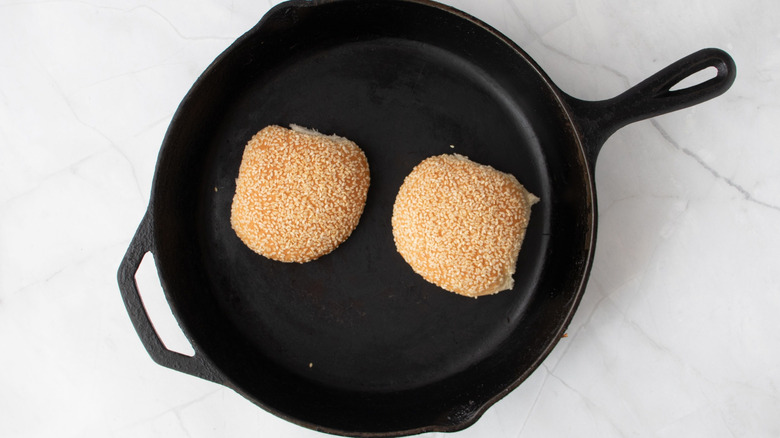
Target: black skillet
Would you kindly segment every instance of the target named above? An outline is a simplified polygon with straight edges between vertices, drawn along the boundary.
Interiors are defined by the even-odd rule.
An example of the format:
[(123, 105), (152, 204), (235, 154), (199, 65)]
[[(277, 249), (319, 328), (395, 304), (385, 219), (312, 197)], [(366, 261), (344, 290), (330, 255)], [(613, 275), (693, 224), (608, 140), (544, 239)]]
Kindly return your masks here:
[[(336, 434), (363, 436), (399, 435), (463, 429), (529, 376), (560, 340), (583, 294), (592, 261), (596, 231), (595, 158), (608, 136), (628, 123), (700, 103), (726, 91), (735, 79), (734, 61), (721, 50), (706, 49), (684, 58), (612, 100), (585, 102), (563, 93), (528, 55), (495, 29), (455, 9), (425, 0), (290, 1), (274, 8), (254, 27), (220, 55), (196, 82), (176, 111), (160, 150), (148, 209), (121, 265), (118, 278), (124, 302), (144, 346), (158, 364), (228, 386), (266, 410), (305, 427)], [(539, 197), (518, 262), (514, 289), (476, 300), (439, 290), (416, 275), (395, 250), (390, 224), (393, 201), (405, 175), (424, 158), (453, 151), (512, 174)], [(267, 260), (246, 248), (230, 229), (229, 211), (242, 151), (251, 135), (266, 125), (294, 123), (351, 138), (364, 149), (371, 167), (371, 185), (363, 217), (351, 237), (332, 253), (307, 264), (286, 264)], [(166, 298), (196, 353), (191, 357), (167, 350), (159, 339), (140, 301), (134, 275), (144, 254), (153, 253)], [(670, 91), (679, 81), (709, 67), (718, 69), (715, 77), (692, 87)]]

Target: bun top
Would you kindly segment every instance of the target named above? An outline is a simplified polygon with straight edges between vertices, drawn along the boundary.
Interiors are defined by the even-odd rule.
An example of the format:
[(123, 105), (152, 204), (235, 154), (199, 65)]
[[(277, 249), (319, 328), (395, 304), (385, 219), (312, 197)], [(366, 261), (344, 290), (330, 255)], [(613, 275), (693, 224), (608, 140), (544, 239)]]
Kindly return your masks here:
[(265, 128), (254, 135), (245, 147), (241, 163), (231, 210), (231, 225), (240, 239), (252, 250), (266, 257), (277, 261), (302, 263), (316, 259), (332, 251), (348, 238), (357, 225), (364, 207), (370, 180), (368, 163), (364, 153), (354, 142), (338, 136), (327, 136), (293, 125), (293, 130), (274, 125)]
[(419, 163), (405, 179), (395, 200), (392, 219), (393, 234), (397, 249), (410, 266), (426, 280), (452, 292), (473, 297), (489, 294), (512, 288), (516, 262), (530, 217), (531, 206), (538, 201), (537, 197), (527, 192), (514, 176), (499, 171), (489, 166), (476, 163), (461, 154), (433, 156)]

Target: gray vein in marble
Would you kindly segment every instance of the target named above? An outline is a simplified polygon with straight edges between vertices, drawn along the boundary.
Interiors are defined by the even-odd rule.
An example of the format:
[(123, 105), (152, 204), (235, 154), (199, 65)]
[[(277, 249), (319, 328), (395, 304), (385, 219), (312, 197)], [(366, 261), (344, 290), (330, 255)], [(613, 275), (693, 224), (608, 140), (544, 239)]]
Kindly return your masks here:
[[(132, 177), (139, 195), (144, 199), (144, 194), (135, 167), (127, 154), (107, 135), (98, 128), (87, 123), (80, 117), (70, 101), (68, 96), (46, 66), (36, 58), (36, 62), (43, 68), (40, 69), (46, 73), (67, 106), (76, 121), (83, 126), (93, 131), (106, 140), (107, 144), (121, 156), (129, 165)], [(70, 166), (72, 170), (73, 165)]]
[(96, 8), (116, 10), (123, 10), (120, 8), (108, 6), (102, 6), (93, 4), (85, 1), (69, 0), (45, 0), (34, 2), (26, 1), (12, 2), (0, 4), (0, 8), (12, 7), (21, 6), (40, 5), (51, 4), (63, 4), (70, 3), (81, 4), (91, 6)]
[(127, 10), (126, 12), (130, 13), (140, 9), (148, 10), (159, 17), (181, 38), (185, 40), (191, 41), (208, 40), (229, 40), (231, 41), (235, 39), (235, 36), (208, 36), (194, 37), (185, 35), (175, 26), (171, 20), (166, 17), (166, 16), (155, 9), (147, 5), (140, 5)]
[(545, 372), (543, 380), (537, 391), (536, 395), (529, 409), (518, 433), (517, 432), (517, 437), (521, 437), (541, 397), (543, 390), (550, 375), (550, 371), (546, 365), (543, 362), (539, 369), (543, 369)]
[(669, 347), (660, 343), (650, 335), (638, 324), (634, 321), (628, 318), (626, 314), (622, 313), (624, 323), (625, 323), (643, 338), (647, 341), (650, 346), (659, 352), (668, 355), (673, 360), (678, 363), (683, 367), (684, 363)]
[[(532, 41), (541, 39), (539, 34), (532, 28), (524, 18), (522, 13), (517, 6), (513, 0), (506, 0), (506, 2), (510, 7), (515, 16), (524, 26), (534, 38)], [(506, 20), (506, 17), (503, 18)]]
[[(8, 205), (12, 204), (23, 199), (27, 195), (28, 195), (36, 190), (40, 187), (40, 182), (36, 182), (35, 185), (27, 187), (24, 191), (13, 195), (12, 197), (0, 201), (0, 207), (2, 207), (2, 210), (6, 210)], [(58, 174), (63, 171), (70, 171), (70, 169), (61, 169), (46, 176), (39, 178), (39, 181), (42, 181), (50, 177)]]
[(690, 200), (678, 196), (670, 195), (660, 195), (649, 193), (637, 193), (613, 199), (610, 200), (609, 204), (603, 206), (599, 203), (599, 216), (603, 216), (618, 204), (627, 201), (643, 199), (651, 199), (661, 201), (683, 201), (686, 203), (684, 210), (688, 210)]
[[(27, 188), (27, 189), (9, 198), (0, 201), (0, 207), (4, 208), (8, 205), (12, 204), (23, 199), (41, 188), (42, 183), (52, 178), (55, 178), (64, 173), (68, 173), (78, 178), (83, 178), (78, 174), (77, 169), (80, 165), (99, 155), (107, 152), (107, 150), (97, 150), (97, 151), (90, 153), (64, 168), (62, 168), (50, 173), (42, 175), (38, 178), (36, 184)], [(132, 172), (137, 186), (140, 187), (138, 180)], [(148, 198), (142, 194), (139, 188), (139, 192), (142, 196), (142, 200), (146, 200)], [(133, 169), (131, 162), (131, 170)]]
[(173, 56), (169, 56), (161, 62), (143, 67), (138, 69), (133, 70), (125, 71), (121, 73), (110, 76), (104, 78), (90, 83), (82, 88), (88, 88), (96, 86), (108, 82), (128, 76), (134, 77), (139, 74), (144, 72), (168, 65), (166, 62), (170, 60)]
[[(93, 257), (92, 253), (88, 255), (73, 261), (63, 264), (60, 268), (53, 272), (45, 273), (45, 277), (38, 280), (26, 283), (14, 289), (9, 290), (7, 296), (12, 296), (23, 293), (32, 288), (48, 283), (67, 270), (80, 265), (88, 263)], [(123, 238), (123, 239), (112, 242), (104, 246), (98, 247), (94, 249), (94, 253), (99, 254), (116, 247), (118, 251), (124, 251), (130, 238)], [(0, 297), (2, 297), (3, 289), (0, 289)]]
[(613, 74), (623, 81), (628, 88), (630, 85), (630, 80), (626, 75), (611, 67), (604, 65), (598, 65), (582, 61), (578, 59), (550, 44), (543, 39), (544, 34), (548, 33), (564, 24), (574, 17), (570, 17), (547, 31), (543, 34), (538, 33), (524, 18), (522, 13), (517, 7), (513, 0), (506, 0), (510, 6), (519, 21), (521, 21), (534, 38), (533, 41), (537, 41), (542, 47), (557, 55), (558, 55), (571, 62), (584, 66), (599, 68)]
[[(140, 425), (153, 422), (158, 419), (170, 413), (178, 416), (177, 412), (181, 410), (201, 402), (211, 396), (224, 390), (222, 387), (217, 389), (213, 390), (206, 393), (197, 398), (173, 407), (164, 410), (154, 415), (129, 424), (116, 429), (111, 430), (112, 433), (128, 430)], [(186, 431), (186, 429), (182, 428)]]
[[(666, 240), (660, 237), (656, 239), (655, 238), (653, 247), (647, 262), (644, 266), (638, 284), (637, 291), (642, 291), (644, 289), (650, 274), (650, 267), (652, 266), (661, 245)], [(677, 222), (690, 208), (690, 201), (686, 200), (682, 209), (672, 218), (665, 220), (666, 223), (673, 224)], [(608, 293), (607, 296), (609, 296), (613, 293)], [(625, 318), (625, 312), (623, 314)]]
[(654, 120), (650, 120), (651, 124), (672, 147), (695, 160), (700, 166), (710, 173), (717, 179), (722, 181), (739, 192), (747, 201), (775, 210), (780, 211), (780, 207), (757, 199), (746, 189), (729, 178), (722, 175), (715, 169), (709, 165), (699, 156), (690, 150), (682, 146), (678, 143), (663, 129), (658, 121)]
[(550, 377), (556, 380), (579, 397), (585, 406), (594, 418), (599, 417), (605, 420), (613, 427), (615, 431), (620, 431), (623, 429), (620, 425), (616, 424), (612, 417), (583, 393), (572, 386), (552, 372), (549, 372)]
[(721, 407), (718, 407), (718, 411), (720, 415), (720, 417), (729, 434), (732, 438), (736, 438), (739, 436), (729, 423), (729, 421), (727, 421), (726, 414)]
[[(563, 360), (569, 348), (576, 340), (582, 332), (582, 329), (588, 326), (591, 322), (593, 316), (603, 303), (609, 296), (608, 294), (603, 294), (593, 306), (588, 314), (580, 325), (580, 329), (568, 337), (568, 341), (565, 345), (558, 361), (551, 371), (554, 372)], [(595, 284), (599, 284), (596, 280), (590, 277), (589, 282)], [(585, 293), (588, 293), (587, 287)], [(575, 318), (577, 315), (575, 312)]]
[(173, 411), (173, 413), (181, 429), (184, 433), (186, 437), (191, 437), (191, 435), (184, 422), (178, 409), (177, 409)]
[[(208, 40), (233, 40), (236, 36), (205, 36), (197, 37), (184, 35), (166, 16), (148, 5), (141, 5), (130, 8), (124, 8), (113, 6), (93, 3), (85, 1), (73, 0), (54, 0), (48, 1), (47, 0), (36, 2), (17, 2), (0, 4), (0, 8), (19, 6), (28, 6), (32, 4), (39, 5), (56, 4), (75, 4), (88, 6), (97, 9), (111, 10), (126, 13), (132, 13), (138, 10), (146, 10), (161, 18), (180, 38), (191, 41)], [(269, 0), (269, 5), (273, 5), (273, 1)]]
[[(532, 40), (527, 42), (539, 41), (542, 45), (544, 47), (552, 50), (553, 48), (546, 45), (543, 40), (542, 36), (558, 28), (574, 18), (574, 15), (568, 17), (547, 29), (542, 33), (540, 33), (533, 28), (524, 17), (524, 14), (519, 9), (515, 1), (511, 0), (506, 0), (506, 3), (509, 5), (515, 16), (524, 26), (526, 28), (533, 38)], [(506, 17), (504, 17), (504, 21), (506, 22)]]

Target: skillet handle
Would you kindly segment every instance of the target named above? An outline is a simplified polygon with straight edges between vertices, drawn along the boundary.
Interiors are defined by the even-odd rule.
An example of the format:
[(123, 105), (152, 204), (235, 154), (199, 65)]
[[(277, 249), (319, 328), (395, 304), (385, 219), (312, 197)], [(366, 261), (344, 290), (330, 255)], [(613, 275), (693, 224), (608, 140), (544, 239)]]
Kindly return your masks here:
[(164, 345), (156, 331), (143, 304), (139, 293), (135, 275), (145, 254), (153, 251), (152, 215), (150, 209), (145, 215), (136, 232), (120, 265), (117, 277), (120, 291), (129, 316), (142, 343), (153, 360), (163, 366), (217, 383), (224, 384), (224, 380), (221, 375), (198, 351), (197, 347), (193, 345), (195, 353), (192, 357), (167, 349)]
[[(729, 54), (719, 49), (709, 48), (698, 51), (679, 60), (614, 98), (601, 101), (583, 101), (570, 96), (565, 98), (573, 113), (575, 121), (585, 141), (590, 166), (593, 168), (598, 154), (605, 141), (617, 130), (631, 123), (695, 105), (721, 95), (730, 88), (736, 77), (736, 64)], [(716, 76), (706, 81), (686, 88), (672, 90), (675, 86), (688, 77), (712, 67), (717, 70)]]

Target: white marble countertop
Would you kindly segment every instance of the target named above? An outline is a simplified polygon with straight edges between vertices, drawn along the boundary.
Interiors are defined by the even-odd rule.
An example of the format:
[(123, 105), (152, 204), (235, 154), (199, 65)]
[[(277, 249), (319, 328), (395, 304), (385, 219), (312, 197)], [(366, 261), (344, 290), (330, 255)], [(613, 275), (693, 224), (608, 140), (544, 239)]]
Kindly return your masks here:
[[(626, 127), (610, 138), (600, 154), (597, 169), (600, 223), (597, 249), (589, 286), (565, 338), (529, 380), (494, 406), (473, 426), (461, 432), (428, 436), (477, 437), (780, 437), (780, 332), (775, 325), (780, 311), (780, 3), (773, 0), (657, 1), (591, 0), (453, 0), (447, 2), (491, 24), (523, 47), (565, 92), (584, 99), (610, 98), (674, 61), (703, 47), (719, 47), (733, 55), (739, 68), (736, 83), (725, 95), (701, 105)], [(324, 437), (266, 413), (229, 389), (155, 365), (145, 352), (126, 314), (116, 283), (116, 270), (148, 202), (158, 149), (174, 110), (195, 79), (222, 50), (260, 19), (274, 2), (240, 1), (0, 1), (0, 379), (0, 437)], [(169, 320), (153, 267), (146, 263), (138, 278), (159, 330), (176, 346), (176, 325)]]

